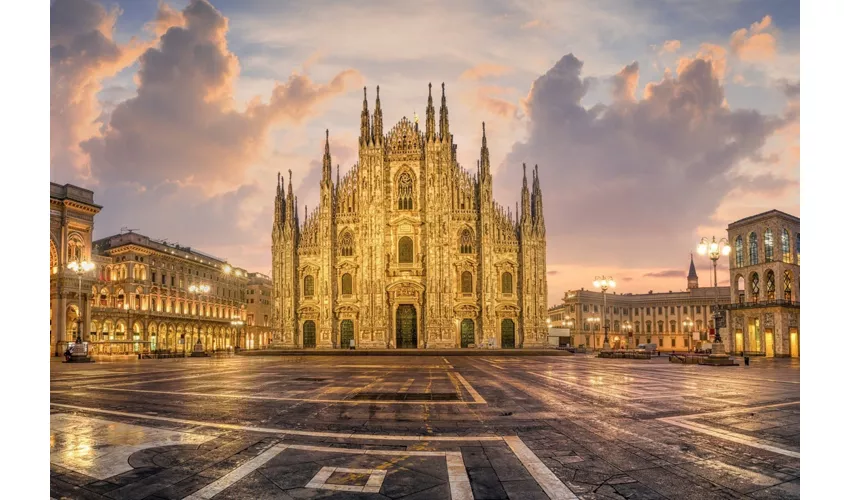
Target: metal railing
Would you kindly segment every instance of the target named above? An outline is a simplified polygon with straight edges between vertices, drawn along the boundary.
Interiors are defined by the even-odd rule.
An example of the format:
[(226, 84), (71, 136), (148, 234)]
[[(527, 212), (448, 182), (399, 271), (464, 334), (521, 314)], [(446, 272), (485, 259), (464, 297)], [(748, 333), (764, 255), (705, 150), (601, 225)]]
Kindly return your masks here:
[(721, 309), (735, 310), (752, 308), (769, 307), (785, 307), (800, 308), (800, 301), (792, 301), (781, 299), (775, 299), (777, 300), (752, 301), (741, 303), (734, 303), (721, 306)]

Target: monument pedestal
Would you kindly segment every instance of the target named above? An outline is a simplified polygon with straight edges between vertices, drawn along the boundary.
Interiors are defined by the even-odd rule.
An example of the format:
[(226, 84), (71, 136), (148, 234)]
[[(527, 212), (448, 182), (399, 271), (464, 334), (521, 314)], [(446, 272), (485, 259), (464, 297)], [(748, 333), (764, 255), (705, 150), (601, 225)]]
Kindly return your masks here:
[(193, 352), (191, 353), (191, 357), (208, 357), (208, 355), (205, 351), (203, 345), (199, 339), (197, 343), (193, 346)]
[(721, 342), (716, 342), (712, 344), (712, 354), (699, 363), (702, 365), (721, 366), (738, 366), (731, 357), (726, 354), (724, 344)]

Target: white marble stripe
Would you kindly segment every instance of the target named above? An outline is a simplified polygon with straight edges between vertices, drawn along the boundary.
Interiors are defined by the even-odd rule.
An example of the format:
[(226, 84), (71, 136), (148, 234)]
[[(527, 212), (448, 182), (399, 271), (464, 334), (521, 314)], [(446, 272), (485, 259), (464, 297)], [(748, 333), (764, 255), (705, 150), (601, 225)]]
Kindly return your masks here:
[(317, 451), (337, 453), (359, 454), (366, 455), (389, 456), (445, 456), (447, 452), (406, 450), (384, 450), (366, 449), (346, 448), (328, 447), (309, 445), (290, 445), (290, 449), (294, 449), (308, 451)]
[(260, 467), (283, 451), (289, 447), (285, 444), (276, 444), (262, 453), (243, 464), (224, 476), (184, 499), (185, 500), (205, 500), (210, 499)]
[(551, 500), (566, 500), (577, 499), (579, 498), (560, 481), (551, 471), (524, 443), (518, 436), (505, 436), (504, 440), (523, 464), (528, 471), (549, 497)]
[(448, 476), (451, 495), (452, 500), (473, 500), (473, 494), (461, 452), (447, 452), (445, 453), (448, 472)]
[(258, 396), (243, 394), (211, 393), (180, 391), (170, 391), (108, 387), (86, 386), (85, 388), (91, 390), (115, 391), (159, 394), (184, 395), (213, 398), (247, 399), (269, 401), (295, 401), (317, 403), (351, 404), (356, 405), (369, 404), (367, 405), (386, 404), (419, 405), (455, 405), (486, 404), (485, 400), (478, 395), (473, 388), (471, 392), (475, 401), (402, 401), (380, 400), (354, 400), (332, 399), (293, 398), (270, 396)]
[(462, 375), (458, 373), (454, 373), (458, 380), (463, 384), (466, 389), (472, 396), (475, 403), (480, 404), (487, 404), (487, 401), (483, 399), (477, 391)]
[(336, 467), (322, 467), (318, 473), (304, 486), (307, 488), (321, 488), (336, 470)]
[(783, 455), (796, 458), (800, 458), (800, 453), (775, 446), (765, 441), (745, 435), (722, 430), (715, 429), (701, 424), (679, 420), (675, 418), (659, 418), (657, 420), (691, 430), (741, 444), (761, 449)]
[(501, 441), (503, 437), (497, 436), (431, 436), (409, 435), (382, 435), (307, 431), (247, 426), (213, 422), (209, 422), (128, 412), (117, 411), (51, 402), (50, 405), (54, 407), (127, 417), (176, 423), (225, 429), (274, 434), (286, 434), (317, 437), (327, 437), (347, 439), (386, 440), (393, 441)]

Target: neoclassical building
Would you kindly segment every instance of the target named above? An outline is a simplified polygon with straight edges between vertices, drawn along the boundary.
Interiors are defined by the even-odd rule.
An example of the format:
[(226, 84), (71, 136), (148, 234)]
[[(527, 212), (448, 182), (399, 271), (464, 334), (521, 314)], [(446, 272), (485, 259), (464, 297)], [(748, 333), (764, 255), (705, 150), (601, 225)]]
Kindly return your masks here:
[[(599, 349), (603, 347), (605, 323), (609, 328), (609, 341), (612, 348), (634, 348), (643, 343), (655, 343), (661, 351), (684, 351), (692, 349), (697, 341), (712, 341), (714, 324), (713, 312), (716, 303), (720, 303), (721, 309), (729, 304), (729, 287), (700, 287), (695, 265), (691, 256), (686, 289), (679, 291), (657, 292), (652, 291), (642, 294), (608, 292), (607, 297), (607, 309), (603, 310), (602, 292), (580, 289), (566, 292), (562, 304), (549, 309), (550, 335), (567, 337), (571, 345)], [(721, 323), (721, 334), (725, 331)]]
[[(237, 320), (245, 320), (245, 299), (248, 276), (246, 271), (232, 266), (225, 261), (192, 248), (154, 239), (134, 232), (124, 232), (93, 242), (94, 252), (99, 258), (93, 280), (89, 286), (92, 313), (88, 339), (96, 349), (99, 343), (119, 345), (123, 342), (137, 351), (136, 342), (149, 344), (150, 350), (178, 352), (190, 351), (199, 338), (207, 351), (245, 345), (245, 339), (236, 337), (244, 331), (232, 323)], [(209, 287), (208, 291), (196, 289), (192, 285)]]
[(772, 210), (733, 222), (727, 227), (728, 237), (732, 250), (729, 256), (731, 296), (730, 312), (733, 335), (725, 341), (732, 352), (744, 352), (768, 356), (799, 357), (800, 341), (800, 218), (777, 210)]
[(359, 348), (446, 348), (485, 344), (504, 348), (542, 346), (546, 340), (546, 243), (541, 186), (535, 166), (530, 187), (524, 170), (520, 207), (516, 217), (493, 200), (490, 162), (485, 133), (482, 138), (477, 174), (470, 174), (457, 163), (444, 87), (438, 118), (433, 103), (429, 86), (424, 132), (417, 121), (403, 118), (385, 134), (379, 93), (371, 115), (364, 90), (359, 142), (359, 160), (340, 180), (338, 166), (335, 183), (327, 137), (323, 161), (319, 205), (301, 221), (291, 179), (285, 189), (279, 175), (272, 232), (274, 347), (332, 348), (354, 344)]

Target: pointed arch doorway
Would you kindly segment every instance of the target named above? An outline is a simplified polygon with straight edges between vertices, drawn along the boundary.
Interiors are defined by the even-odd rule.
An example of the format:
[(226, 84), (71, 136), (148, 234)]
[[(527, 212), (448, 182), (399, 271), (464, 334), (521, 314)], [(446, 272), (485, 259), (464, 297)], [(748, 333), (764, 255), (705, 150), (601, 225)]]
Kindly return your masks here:
[(316, 348), (316, 329), (315, 322), (311, 320), (306, 320), (303, 325), (303, 348)]
[(501, 348), (515, 348), (516, 341), (515, 326), (515, 322), (511, 319), (503, 319), (501, 325)]
[(461, 340), (460, 347), (465, 348), (472, 346), (474, 346), (475, 342), (474, 327), (474, 323), (472, 319), (467, 318), (462, 321), (460, 327), (460, 336)]
[(418, 347), (417, 317), (416, 308), (411, 304), (402, 304), (398, 306), (396, 313), (396, 348), (403, 348), (414, 349)]

